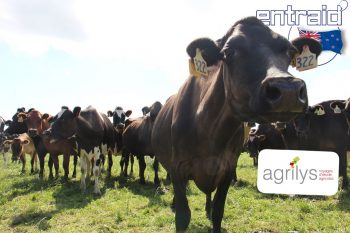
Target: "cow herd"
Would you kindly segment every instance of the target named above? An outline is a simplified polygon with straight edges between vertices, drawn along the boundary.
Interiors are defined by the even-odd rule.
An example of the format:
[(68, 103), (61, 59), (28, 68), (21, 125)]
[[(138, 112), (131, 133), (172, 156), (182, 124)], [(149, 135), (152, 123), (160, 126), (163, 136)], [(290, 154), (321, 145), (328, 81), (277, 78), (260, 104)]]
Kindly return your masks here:
[[(188, 45), (187, 50), (192, 66), (200, 51), (207, 73), (199, 76), (192, 74), (179, 89), (178, 93), (168, 98), (163, 107), (160, 101), (142, 109), (143, 117), (130, 119), (131, 110), (124, 112), (123, 108), (119, 107), (105, 114), (90, 106), (85, 109), (63, 107), (55, 116), (32, 109), (19, 108), (11, 121), (5, 121), (0, 117), (1, 135), (1, 150), (6, 151), (12, 150), (14, 160), (20, 158), (23, 162), (22, 172), (25, 168), (25, 154), (31, 154), (31, 172), (38, 157), (40, 166), (39, 176), (43, 177), (45, 156), (49, 153), (49, 177), (54, 178), (52, 167), (55, 166), (55, 176), (58, 177), (58, 155), (63, 155), (64, 178), (68, 180), (70, 156), (74, 156), (74, 178), (78, 158), (80, 158), (81, 174), (81, 190), (85, 190), (87, 182), (94, 176), (94, 193), (101, 194), (99, 180), (106, 158), (108, 158), (107, 177), (111, 176), (111, 170), (113, 163), (113, 154), (122, 153), (120, 163), (122, 175), (127, 175), (129, 159), (133, 165), (134, 155), (138, 158), (140, 183), (145, 183), (145, 156), (150, 156), (154, 158), (155, 185), (159, 185), (158, 168), (160, 163), (168, 173), (174, 189), (173, 205), (175, 212), (176, 232), (186, 231), (191, 218), (191, 213), (186, 195), (186, 186), (189, 180), (193, 180), (199, 189), (206, 194), (206, 203), (205, 210), (213, 225), (213, 232), (221, 232), (221, 225), (227, 193), (232, 180), (236, 180), (236, 169), (239, 156), (244, 148), (256, 157), (260, 150), (266, 148), (277, 148), (320, 150), (329, 150), (337, 152), (340, 157), (340, 173), (343, 178), (343, 188), (349, 184), (346, 174), (346, 152), (349, 145), (349, 105), (347, 101), (327, 101), (313, 107), (308, 107), (308, 98), (305, 82), (288, 73), (288, 68), (296, 54), (301, 53), (305, 44), (318, 56), (321, 52), (321, 45), (311, 38), (299, 38), (291, 42), (271, 30), (255, 17), (248, 17), (236, 22), (223, 37), (215, 41), (207, 38), (196, 39)], [(251, 130), (244, 144), (244, 122), (260, 122), (259, 127)], [(286, 123), (282, 124), (269, 124), (277, 121)], [(4, 130), (5, 123), (9, 126)]]

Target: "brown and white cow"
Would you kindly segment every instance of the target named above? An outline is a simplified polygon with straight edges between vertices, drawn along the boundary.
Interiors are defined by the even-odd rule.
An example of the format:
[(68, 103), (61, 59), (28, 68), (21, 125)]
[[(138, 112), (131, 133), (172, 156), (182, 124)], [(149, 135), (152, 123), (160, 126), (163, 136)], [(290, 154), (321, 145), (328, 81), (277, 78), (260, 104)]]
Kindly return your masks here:
[(68, 180), (70, 155), (75, 155), (74, 164), (74, 168), (73, 177), (75, 177), (76, 173), (77, 155), (75, 143), (74, 139), (66, 139), (62, 140), (52, 143), (50, 141), (51, 139), (49, 135), (44, 135), (45, 130), (49, 129), (50, 125), (49, 121), (53, 117), (46, 113), (42, 114), (37, 110), (33, 110), (28, 113), (20, 113), (18, 116), (24, 119), (24, 121), (28, 129), (28, 134), (33, 140), (37, 151), (39, 156), (40, 166), (40, 171), (39, 176), (43, 178), (44, 168), (44, 162), (46, 154), (49, 153), (50, 155), (48, 164), (50, 172), (49, 178), (53, 178), (52, 166), (54, 165), (55, 169), (55, 177), (57, 178), (59, 173), (59, 169), (58, 156), (63, 154), (63, 167), (65, 172), (64, 179)]
[[(175, 196), (175, 219), (176, 231), (180, 232), (186, 230), (189, 224), (191, 216), (186, 195), (186, 185), (189, 180), (193, 180), (199, 189), (207, 194), (207, 203), (206, 207), (207, 215), (211, 216), (214, 232), (221, 232), (221, 223), (223, 216), (226, 197), (237, 163), (238, 157), (243, 145), (243, 122), (249, 121), (260, 122), (268, 122), (280, 120), (289, 120), (298, 113), (305, 111), (308, 105), (306, 86), (303, 81), (294, 77), (288, 72), (288, 68), (301, 43), (308, 43), (311, 51), (318, 54), (322, 51), (319, 43), (311, 39), (298, 40), (297, 47), (281, 36), (275, 33), (255, 17), (249, 17), (238, 21), (228, 31), (224, 37), (216, 42), (206, 38), (197, 39), (188, 46), (187, 50), (192, 62), (200, 52), (208, 68), (208, 76), (191, 75), (179, 90), (177, 94), (169, 98), (157, 116), (152, 133), (152, 145), (155, 154), (159, 161), (170, 174)], [(215, 197), (211, 206), (211, 193), (216, 190)]]
[[(89, 182), (90, 174), (91, 161), (93, 161), (93, 173), (95, 177), (94, 194), (101, 194), (99, 183), (99, 178), (101, 171), (101, 162), (104, 155), (108, 153), (109, 161), (112, 161), (112, 156), (115, 145), (115, 134), (113, 125), (105, 114), (99, 112), (93, 107), (90, 106), (81, 111), (81, 107), (75, 107), (73, 111), (68, 109), (63, 111), (52, 124), (51, 136), (53, 141), (67, 140), (75, 135), (78, 146), (78, 153), (80, 154), (81, 174), (81, 187), (84, 192), (86, 188), (86, 178)], [(109, 172), (111, 168), (111, 164), (109, 162)]]
[(20, 159), (22, 163), (22, 173), (25, 173), (26, 158), (26, 154), (29, 154), (31, 158), (31, 173), (34, 173), (34, 170), (37, 170), (37, 155), (34, 144), (32, 140), (27, 133), (22, 133), (24, 134), (21, 134), (17, 137), (11, 140), (5, 140), (4, 144), (7, 145), (11, 145), (12, 155), (13, 153), (12, 161), (16, 161)]

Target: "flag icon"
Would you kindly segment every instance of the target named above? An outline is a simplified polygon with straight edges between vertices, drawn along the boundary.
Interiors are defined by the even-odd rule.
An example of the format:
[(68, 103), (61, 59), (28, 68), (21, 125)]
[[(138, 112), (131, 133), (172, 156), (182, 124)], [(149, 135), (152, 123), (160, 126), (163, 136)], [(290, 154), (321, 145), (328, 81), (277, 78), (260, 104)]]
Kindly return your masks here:
[(300, 38), (301, 37), (306, 37), (314, 39), (320, 42), (322, 46), (322, 50), (329, 50), (339, 54), (341, 54), (341, 50), (343, 46), (343, 44), (341, 36), (341, 32), (340, 30), (336, 30), (320, 32), (304, 30), (302, 30), (298, 28)]

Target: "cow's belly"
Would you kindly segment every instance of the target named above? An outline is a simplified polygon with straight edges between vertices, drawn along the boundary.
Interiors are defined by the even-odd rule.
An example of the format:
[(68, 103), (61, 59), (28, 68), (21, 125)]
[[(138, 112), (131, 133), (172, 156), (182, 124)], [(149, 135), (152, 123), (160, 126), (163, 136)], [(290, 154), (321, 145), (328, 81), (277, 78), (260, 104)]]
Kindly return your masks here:
[(223, 180), (228, 173), (233, 173), (235, 166), (232, 159), (230, 160), (226, 158), (222, 158), (213, 156), (207, 157), (196, 157), (178, 164), (177, 172), (181, 174), (186, 174), (189, 180), (194, 180), (199, 189), (205, 193), (210, 193), (214, 191)]

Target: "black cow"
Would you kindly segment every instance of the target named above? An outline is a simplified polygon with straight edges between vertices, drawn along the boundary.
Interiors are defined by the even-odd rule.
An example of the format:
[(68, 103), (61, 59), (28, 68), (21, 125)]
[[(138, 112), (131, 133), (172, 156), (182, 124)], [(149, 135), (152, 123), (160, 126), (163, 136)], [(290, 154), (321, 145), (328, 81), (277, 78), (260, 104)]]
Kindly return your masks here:
[(287, 123), (285, 128), (279, 129), (271, 124), (265, 124), (259, 125), (256, 131), (251, 132), (247, 147), (250, 154), (257, 157), (260, 150), (267, 149), (285, 149), (304, 150), (327, 151), (332, 151), (337, 153), (339, 157), (339, 175), (343, 177), (342, 187), (345, 188), (348, 186), (348, 180), (346, 171), (347, 165), (347, 156), (346, 154), (350, 147), (349, 140), (349, 133), (350, 125), (347, 116), (346, 102), (342, 100), (328, 100), (310, 107), (306, 113), (301, 114), (291, 121)]
[(120, 161), (121, 173), (122, 174), (126, 177), (127, 176), (127, 172), (129, 161), (129, 157), (131, 161), (131, 173), (133, 173), (133, 169), (134, 159), (133, 155), (128, 155), (130, 154), (126, 151), (122, 151), (123, 145), (123, 139), (122, 135), (124, 131), (125, 128), (131, 123), (130, 119), (126, 119), (132, 114), (131, 110), (124, 112), (123, 108), (119, 106), (118, 105), (112, 113), (112, 111), (108, 111), (107, 113), (108, 117), (113, 117), (113, 125), (115, 129), (115, 135), (117, 151), (122, 153), (122, 157)]
[[(216, 43), (208, 38), (197, 39), (188, 46), (187, 51), (193, 63), (193, 58), (201, 52), (203, 58), (208, 68), (208, 76), (191, 75), (180, 89), (177, 94), (169, 98), (157, 116), (152, 133), (152, 145), (155, 154), (159, 161), (170, 174), (175, 196), (175, 219), (177, 231), (185, 231), (189, 224), (191, 215), (186, 196), (186, 185), (189, 180), (194, 180), (195, 184), (207, 195), (206, 212), (212, 219), (214, 232), (221, 232), (221, 224), (227, 192), (237, 165), (238, 156), (242, 149), (243, 141), (243, 122), (248, 121), (267, 122), (281, 120), (289, 120), (297, 114), (306, 110), (308, 101), (305, 83), (288, 73), (288, 67), (301, 44), (308, 42), (311, 52), (319, 54), (321, 50), (319, 43), (311, 39), (298, 40), (294, 42), (297, 47), (281, 36), (272, 31), (254, 16), (237, 21), (223, 38)], [(205, 67), (204, 61), (199, 60), (198, 69)], [(211, 203), (211, 193), (216, 190), (213, 205)]]
[[(139, 162), (139, 169), (140, 183), (145, 185), (145, 180), (144, 173), (146, 166), (144, 155), (150, 155), (153, 159), (154, 155), (151, 143), (151, 136), (154, 123), (156, 117), (160, 110), (163, 105), (159, 102), (155, 102), (149, 109), (149, 116), (145, 116), (141, 117), (131, 120), (131, 122), (125, 129), (122, 136), (123, 142), (123, 158), (129, 159), (127, 157), (131, 153), (132, 155), (136, 155)], [(154, 182), (157, 187), (160, 183), (158, 173), (159, 163), (157, 159), (155, 158), (153, 166), (155, 173)]]
[(106, 115), (98, 112), (95, 108), (90, 106), (81, 111), (81, 107), (75, 107), (73, 111), (69, 110), (64, 110), (56, 120), (52, 123), (51, 136), (53, 141), (64, 139), (68, 139), (75, 135), (78, 146), (78, 152), (80, 155), (81, 173), (81, 187), (84, 192), (86, 188), (85, 178), (90, 179), (90, 163), (92, 159), (94, 161), (93, 172), (95, 179), (94, 194), (101, 194), (99, 186), (99, 178), (101, 161), (105, 154), (108, 153), (109, 164), (108, 171), (110, 174), (112, 165), (112, 154), (115, 148), (114, 129), (112, 124)]
[[(12, 120), (13, 121), (9, 120), (5, 122), (8, 127), (7, 128), (4, 132), (9, 135), (14, 134), (20, 134), (25, 133), (27, 132), (27, 128), (23, 118), (22, 117), (18, 117), (18, 114), (21, 113), (25, 112), (25, 108), (18, 108), (16, 113), (13, 115)], [(33, 109), (32, 107), (28, 112), (32, 111)]]

